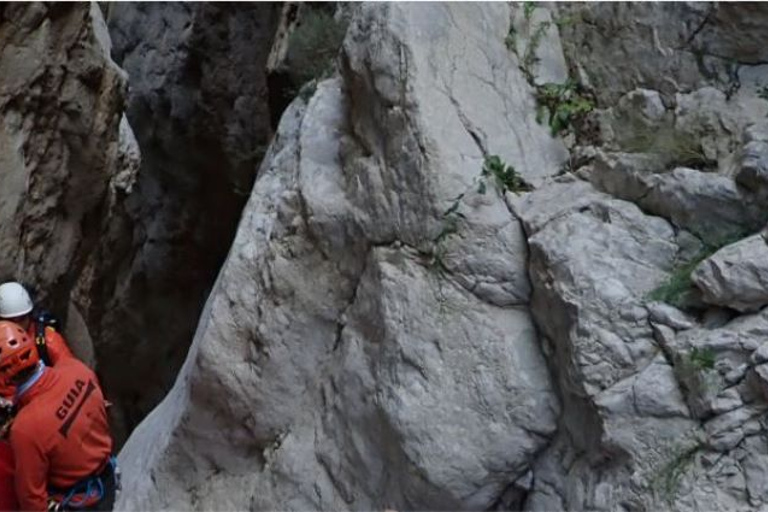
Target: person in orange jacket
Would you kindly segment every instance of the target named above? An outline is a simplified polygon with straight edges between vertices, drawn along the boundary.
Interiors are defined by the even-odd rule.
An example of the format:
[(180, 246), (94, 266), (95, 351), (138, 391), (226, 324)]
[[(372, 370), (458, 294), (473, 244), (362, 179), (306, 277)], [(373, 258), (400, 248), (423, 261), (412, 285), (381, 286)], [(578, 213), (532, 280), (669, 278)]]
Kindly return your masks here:
[(41, 361), (34, 342), (27, 332), (15, 323), (0, 320), (0, 378), (11, 381), (17, 388), (18, 412), (10, 428), (9, 438), (15, 459), (15, 489), (21, 511), (69, 510), (88, 510), (111, 511), (119, 486), (119, 474), (116, 467), (116, 460), (112, 455), (113, 441), (110, 433), (104, 399), (95, 374), (75, 357), (64, 357), (52, 368)]
[[(8, 320), (19, 324), (35, 341), (41, 358), (47, 366), (53, 366), (61, 359), (65, 357), (72, 357), (72, 353), (63, 336), (57, 332), (55, 327), (56, 323), (52, 316), (46, 312), (42, 311), (35, 312), (34, 305), (27, 290), (18, 282), (7, 282), (0, 285), (0, 319)], [(11, 399), (15, 396), (15, 387), (0, 381), (0, 397)]]

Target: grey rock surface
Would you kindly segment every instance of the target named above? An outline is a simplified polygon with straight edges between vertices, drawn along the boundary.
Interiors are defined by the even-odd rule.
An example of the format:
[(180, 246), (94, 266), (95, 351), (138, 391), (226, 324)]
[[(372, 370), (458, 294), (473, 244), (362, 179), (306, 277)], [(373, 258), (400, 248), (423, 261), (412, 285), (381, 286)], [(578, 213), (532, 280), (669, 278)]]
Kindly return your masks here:
[(613, 105), (621, 95), (638, 87), (660, 91), (670, 101), (676, 93), (687, 91), (706, 85), (712, 85), (723, 89), (738, 88), (739, 70), (763, 63), (765, 36), (758, 27), (768, 19), (768, 9), (759, 3), (742, 6), (697, 2), (671, 3), (628, 3), (612, 4), (590, 3), (566, 3), (558, 5), (561, 19), (576, 21), (562, 24), (561, 35), (568, 62), (577, 64), (581, 74), (591, 85), (602, 102)]
[(599, 189), (621, 198), (635, 202), (646, 211), (670, 220), (673, 224), (694, 234), (707, 244), (720, 245), (727, 241), (735, 241), (749, 233), (757, 231), (764, 224), (766, 213), (765, 203), (756, 196), (739, 187), (732, 177), (683, 167), (676, 168), (670, 172), (664, 172), (655, 159), (636, 155), (600, 153), (596, 159), (589, 179)]
[(744, 145), (742, 151), (741, 167), (736, 177), (738, 183), (750, 189), (760, 193), (763, 198), (768, 194), (768, 123), (764, 122), (760, 122), (752, 125), (747, 128), (744, 133)]
[[(750, 510), (768, 507), (765, 483), (768, 335), (765, 313), (747, 314), (699, 303), (694, 311), (650, 301), (651, 292), (681, 276), (682, 265), (728, 237), (755, 232), (766, 225), (760, 191), (740, 178), (768, 107), (759, 97), (761, 34), (734, 39), (735, 26), (748, 31), (764, 12), (758, 7), (722, 9), (714, 3), (563, 5), (547, 13), (536, 7), (528, 14), (548, 24), (537, 74), (561, 79), (556, 32), (572, 73), (597, 96), (596, 132), (573, 134), (574, 154), (536, 122), (533, 89), (519, 67), (531, 34), (520, 29), (520, 7), (503, 4), (364, 4), (356, 10), (339, 59), (339, 73), (295, 100), (286, 112), (262, 166), (229, 255), (210, 294), (188, 357), (171, 392), (133, 434), (120, 455), (126, 477), (118, 510), (239, 509), (359, 510), (363, 509), (686, 510)], [(504, 192), (479, 171), (488, 155), (498, 155), (536, 189), (529, 193)], [(681, 138), (662, 148), (625, 147), (637, 128)], [(729, 62), (743, 44), (745, 59)]]
[[(341, 76), (322, 83), (308, 103), (298, 98), (286, 112), (256, 183), (229, 256), (209, 298), (187, 361), (171, 393), (134, 432), (121, 453), (125, 490), (117, 509), (251, 508), (256, 509), (489, 508), (513, 481), (522, 479), (555, 431), (559, 408), (528, 308), (527, 248), (522, 228), (492, 183), (484, 195), (476, 191), (484, 154), (498, 153), (530, 181), (539, 183), (557, 171), (565, 150), (534, 121), (532, 93), (503, 44), (510, 12), (506, 5), (366, 4), (350, 29), (343, 49)], [(444, 213), (462, 192), (462, 218), (457, 233), (435, 242), (445, 223)], [(519, 142), (510, 146), (502, 135), (512, 130)]]
[[(135, 177), (140, 156), (130, 128), (122, 117), (127, 75), (111, 60), (105, 23), (97, 6), (86, 4), (59, 6), (37, 3), (3, 5), (0, 9), (0, 196), (0, 278), (25, 282), (35, 292), (38, 303), (55, 312), (66, 322), (72, 307), (70, 300), (76, 280), (89, 276), (87, 262), (113, 219), (112, 210), (125, 199), (118, 190)], [(92, 364), (90, 340), (80, 337), (70, 341), (78, 355)]]
[(107, 232), (91, 258), (92, 277), (79, 283), (76, 304), (95, 344), (105, 386), (110, 390), (118, 443), (158, 403), (171, 386), (187, 352), (206, 297), (225, 258), (270, 133), (265, 66), (278, 9), (274, 4), (243, 5), (122, 3), (107, 5), (113, 57), (129, 72), (130, 86), (126, 114), (144, 154), (140, 172), (134, 178), (124, 174), (115, 183), (124, 200), (114, 208)]
[(756, 311), (768, 304), (768, 243), (758, 234), (723, 248), (702, 262), (692, 274), (692, 280), (702, 291), (704, 301), (716, 305), (729, 307), (742, 312)]

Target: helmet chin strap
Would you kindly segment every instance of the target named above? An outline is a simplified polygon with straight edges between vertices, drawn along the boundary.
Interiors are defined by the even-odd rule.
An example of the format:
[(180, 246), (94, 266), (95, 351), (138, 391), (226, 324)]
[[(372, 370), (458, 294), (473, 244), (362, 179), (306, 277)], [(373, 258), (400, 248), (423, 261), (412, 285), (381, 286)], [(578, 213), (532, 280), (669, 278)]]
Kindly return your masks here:
[(43, 374), (44, 370), (46, 366), (42, 360), (37, 363), (37, 368), (33, 374), (24, 382), (17, 386), (16, 397), (17, 399), (23, 395), (27, 391), (40, 379)]

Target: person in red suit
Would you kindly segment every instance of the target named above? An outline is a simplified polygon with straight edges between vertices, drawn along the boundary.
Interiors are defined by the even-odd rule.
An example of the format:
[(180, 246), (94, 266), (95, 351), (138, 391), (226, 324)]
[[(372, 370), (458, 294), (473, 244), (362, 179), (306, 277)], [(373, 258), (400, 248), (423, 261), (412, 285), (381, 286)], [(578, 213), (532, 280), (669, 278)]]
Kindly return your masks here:
[[(36, 309), (28, 292), (20, 283), (13, 281), (0, 284), (0, 320), (7, 320), (19, 324), (35, 342), (41, 360), (48, 366), (53, 366), (62, 359), (73, 355), (64, 337), (56, 330), (58, 323), (52, 315), (44, 310)], [(15, 400), (15, 388), (10, 382), (0, 381), (0, 397), (10, 400)]]
[(115, 459), (111, 454), (113, 443), (108, 424), (104, 399), (95, 373), (74, 357), (65, 357), (53, 367), (46, 366), (41, 360), (34, 341), (16, 322), (0, 321), (0, 377), (16, 386), (18, 412), (11, 424), (9, 437), (14, 459), (14, 486), (21, 511), (72, 510), (111, 511), (119, 486), (119, 478)]

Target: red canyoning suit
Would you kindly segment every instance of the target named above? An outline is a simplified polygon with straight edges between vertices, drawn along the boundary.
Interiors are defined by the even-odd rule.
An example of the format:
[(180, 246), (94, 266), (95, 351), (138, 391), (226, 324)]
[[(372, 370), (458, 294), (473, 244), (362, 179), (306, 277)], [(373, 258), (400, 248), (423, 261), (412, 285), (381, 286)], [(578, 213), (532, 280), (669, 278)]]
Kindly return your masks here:
[(21, 509), (25, 511), (46, 511), (49, 486), (61, 489), (68, 489), (80, 481), (99, 472), (107, 465), (112, 447), (104, 399), (95, 374), (85, 365), (73, 357), (64, 357), (53, 367), (45, 368), (39, 379), (19, 397), (19, 411), (10, 430), (10, 439), (16, 461), (15, 487)]

